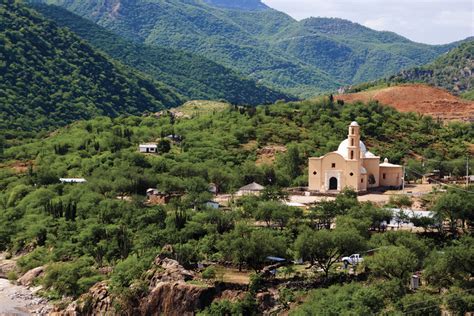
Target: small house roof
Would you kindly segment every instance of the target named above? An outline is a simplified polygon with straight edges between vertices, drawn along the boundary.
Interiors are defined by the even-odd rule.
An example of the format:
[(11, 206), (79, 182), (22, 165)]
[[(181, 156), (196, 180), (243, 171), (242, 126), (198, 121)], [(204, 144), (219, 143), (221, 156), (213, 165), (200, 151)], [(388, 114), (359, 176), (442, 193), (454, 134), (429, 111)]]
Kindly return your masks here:
[(82, 183), (87, 182), (87, 180), (83, 178), (59, 178), (60, 182), (65, 183)]
[(138, 145), (141, 147), (150, 147), (155, 148), (157, 147), (157, 143), (145, 143)]
[(265, 189), (265, 187), (255, 182), (248, 184), (240, 188), (239, 191), (261, 191)]

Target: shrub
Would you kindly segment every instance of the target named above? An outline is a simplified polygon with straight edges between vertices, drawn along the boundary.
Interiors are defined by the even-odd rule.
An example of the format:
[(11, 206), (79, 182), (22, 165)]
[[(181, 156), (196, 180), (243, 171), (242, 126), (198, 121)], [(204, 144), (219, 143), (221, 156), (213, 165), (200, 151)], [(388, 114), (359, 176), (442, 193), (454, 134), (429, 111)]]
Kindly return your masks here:
[(208, 266), (202, 273), (202, 277), (205, 279), (212, 279), (216, 277), (216, 269), (212, 266)]

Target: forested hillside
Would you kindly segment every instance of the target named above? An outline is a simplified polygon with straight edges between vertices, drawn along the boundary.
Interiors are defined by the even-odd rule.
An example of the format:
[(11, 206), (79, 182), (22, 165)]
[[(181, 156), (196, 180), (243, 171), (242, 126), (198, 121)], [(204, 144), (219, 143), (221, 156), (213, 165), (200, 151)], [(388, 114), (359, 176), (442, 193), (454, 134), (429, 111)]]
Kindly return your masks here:
[[(464, 164), (468, 147), (474, 138), (473, 124), (456, 123), (441, 125), (430, 118), (412, 114), (403, 114), (375, 103), (346, 105), (334, 104), (327, 99), (249, 108), (230, 107), (203, 113), (193, 118), (176, 119), (169, 116), (99, 118), (77, 122), (46, 138), (8, 148), (4, 151), (0, 173), (0, 249), (13, 254), (29, 252), (18, 261), (20, 274), (34, 267), (46, 265), (44, 276), (35, 281), (43, 285), (42, 295), (60, 301), (65, 295), (76, 298), (97, 282), (106, 280), (108, 290), (103, 292), (115, 298), (111, 308), (130, 310), (149, 294), (149, 273), (143, 273), (153, 266), (152, 261), (166, 244), (171, 253), (163, 253), (191, 268), (198, 262), (231, 263), (237, 266), (260, 272), (268, 255), (322, 262), (343, 254), (390, 245), (390, 249), (374, 257), (384, 262), (386, 255), (402, 272), (371, 282), (370, 294), (378, 283), (385, 286), (367, 299), (360, 288), (364, 282), (345, 286), (339, 290), (355, 288), (360, 294), (352, 298), (360, 309), (372, 313), (381, 312), (385, 307), (401, 311), (412, 296), (405, 289), (409, 272), (418, 271), (427, 263), (433, 275), (443, 267), (443, 257), (427, 259), (436, 239), (421, 239), (410, 233), (369, 234), (369, 227), (380, 227), (380, 218), (391, 218), (387, 211), (369, 203), (360, 203), (350, 194), (306, 212), (279, 203), (280, 186), (305, 185), (307, 157), (333, 151), (346, 136), (348, 123), (356, 119), (362, 127), (364, 141), (374, 153), (397, 162), (421, 155), (431, 160), (418, 168), (438, 168), (444, 172), (452, 172)], [(211, 197), (208, 183), (213, 182), (221, 193), (230, 193), (253, 180), (270, 187), (261, 198), (243, 198), (224, 211), (206, 208), (206, 203)], [(263, 285), (263, 276), (257, 274), (244, 298), (240, 295), (238, 301), (214, 303), (204, 315), (216, 315), (216, 310), (238, 310), (228, 314), (238, 315), (239, 307), (252, 315), (258, 309), (255, 296)], [(180, 196), (165, 206), (153, 206), (144, 202), (145, 190), (151, 187)], [(274, 164), (257, 165), (259, 148), (277, 144), (287, 146), (287, 152), (279, 155)], [(306, 287), (333, 274), (340, 280), (343, 272), (333, 270), (333, 261), (322, 275), (313, 268), (307, 283), (295, 283)], [(156, 141), (161, 145), (158, 156), (137, 153), (138, 143)], [(194, 292), (212, 287), (213, 281), (194, 281), (174, 287), (178, 292), (189, 287)], [(85, 177), (86, 183), (61, 184), (58, 177)], [(330, 306), (317, 304), (321, 314), (341, 307), (342, 302)], [(370, 274), (376, 277), (385, 270), (379, 265), (370, 263)], [(454, 280), (465, 281), (465, 271), (460, 267), (452, 274)], [(469, 204), (471, 194), (452, 194), (452, 198)], [(324, 224), (335, 219), (337, 214), (337, 230), (324, 229)], [(289, 301), (302, 294), (289, 288), (285, 291)], [(332, 252), (329, 259), (321, 251), (320, 242)], [(179, 140), (171, 142), (164, 135), (177, 135)], [(218, 279), (211, 269), (205, 278)], [(300, 311), (313, 309), (311, 300)], [(264, 227), (255, 225), (255, 221), (268, 222)], [(470, 238), (461, 242), (469, 249)], [(314, 292), (315, 299), (320, 300), (318, 292)], [(183, 308), (180, 303), (170, 308)], [(464, 282), (455, 284), (464, 289)], [(456, 213), (455, 218), (467, 218)], [(444, 254), (435, 251), (432, 256)], [(442, 287), (450, 288), (451, 282)]]
[(376, 79), (396, 73), (403, 69), (425, 64), (456, 45), (431, 46), (412, 42), (393, 33), (374, 31), (355, 23), (339, 19), (313, 18), (297, 21), (285, 14), (264, 6), (260, 1), (245, 2), (242, 7), (229, 5), (230, 1), (185, 1), (181, 0), (161, 1), (132, 1), (116, 0), (104, 2), (85, 0), (78, 1), (66, 0), (40, 0), (44, 2), (60, 5), (105, 27), (122, 36), (140, 42), (163, 47), (171, 47), (202, 55), (263, 83), (303, 97), (312, 96), (319, 92), (334, 89), (342, 85), (357, 83)]
[(8, 1), (0, 3), (0, 129), (5, 133), (11, 130), (13, 136), (18, 137), (22, 131), (33, 131), (63, 125), (76, 120), (90, 118), (97, 115), (115, 116), (126, 113), (137, 114), (147, 111), (155, 111), (167, 107), (179, 105), (182, 101), (181, 96), (162, 83), (155, 82), (113, 61), (103, 54), (98, 52), (69, 31), (59, 28), (30, 9), (13, 1)]
[(291, 100), (292, 97), (266, 87), (251, 80), (245, 78), (232, 70), (203, 57), (182, 51), (154, 46), (149, 46), (128, 41), (100, 26), (90, 21), (80, 17), (60, 7), (37, 4), (34, 8), (48, 18), (56, 22), (59, 26), (68, 28), (83, 39), (87, 41), (95, 47), (105, 52), (114, 58), (129, 66), (133, 67), (172, 87), (181, 94), (188, 99), (209, 99), (213, 100), (224, 99), (233, 104), (243, 104), (254, 105), (272, 103), (278, 100)]
[(458, 47), (453, 49), (448, 53), (438, 58), (433, 62), (425, 66), (418, 67), (403, 71), (396, 75), (389, 78), (388, 82), (421, 82), (436, 86), (447, 90), (455, 94), (461, 94), (465, 93), (469, 95), (474, 99), (474, 40), (462, 44)]

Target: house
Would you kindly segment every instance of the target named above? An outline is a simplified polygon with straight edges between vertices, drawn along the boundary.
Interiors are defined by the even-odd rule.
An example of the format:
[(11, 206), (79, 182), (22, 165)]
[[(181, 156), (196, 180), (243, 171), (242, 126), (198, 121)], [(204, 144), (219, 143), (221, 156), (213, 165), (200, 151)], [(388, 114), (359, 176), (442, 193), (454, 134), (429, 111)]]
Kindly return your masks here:
[(168, 204), (173, 195), (169, 194), (168, 194), (164, 192), (160, 192), (158, 189), (154, 188), (148, 188), (146, 192), (147, 200), (149, 204), (156, 205), (163, 205)]
[(252, 195), (260, 195), (260, 194), (265, 188), (265, 187), (255, 182), (254, 182), (240, 188), (237, 192), (237, 196)]
[(58, 180), (62, 183), (83, 183), (87, 182), (87, 180), (83, 178), (61, 178)]
[(383, 163), (380, 163), (380, 157), (368, 151), (365, 145), (360, 139), (360, 127), (357, 122), (353, 122), (349, 125), (348, 138), (341, 142), (337, 150), (320, 157), (313, 157), (309, 158), (308, 178), (309, 180), (308, 187), (309, 191), (325, 193), (335, 193), (339, 192), (346, 187), (350, 188), (357, 192), (364, 192), (371, 188), (384, 187), (398, 188), (402, 186), (403, 176), (403, 170), (402, 166), (390, 163), (386, 157)]
[(146, 143), (144, 144), (140, 144), (139, 147), (139, 152), (142, 153), (156, 153), (158, 152), (157, 145), (156, 143)]

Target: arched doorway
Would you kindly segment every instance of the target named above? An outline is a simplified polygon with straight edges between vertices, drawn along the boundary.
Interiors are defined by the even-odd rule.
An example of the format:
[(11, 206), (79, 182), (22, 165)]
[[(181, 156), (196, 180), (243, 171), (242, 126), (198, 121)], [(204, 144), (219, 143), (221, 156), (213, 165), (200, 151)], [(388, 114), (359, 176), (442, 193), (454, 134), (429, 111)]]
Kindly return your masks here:
[(338, 181), (336, 177), (331, 177), (329, 180), (329, 190), (337, 190), (338, 188)]

